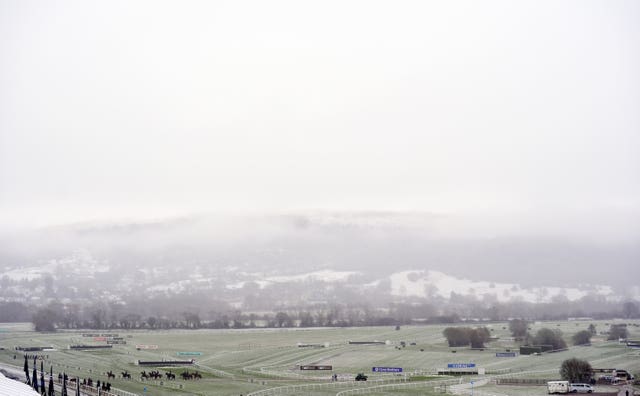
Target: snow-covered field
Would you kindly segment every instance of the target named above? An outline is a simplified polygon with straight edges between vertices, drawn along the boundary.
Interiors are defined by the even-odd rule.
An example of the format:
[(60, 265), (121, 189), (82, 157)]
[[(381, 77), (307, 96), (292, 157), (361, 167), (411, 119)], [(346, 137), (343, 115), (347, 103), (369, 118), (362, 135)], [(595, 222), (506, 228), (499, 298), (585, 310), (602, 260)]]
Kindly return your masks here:
[(479, 298), (487, 298), (499, 301), (506, 301), (514, 299), (530, 302), (549, 302), (558, 297), (565, 297), (569, 300), (577, 300), (589, 294), (596, 294), (608, 298), (616, 299), (616, 297), (611, 287), (599, 285), (572, 285), (565, 288), (559, 287), (547, 287), (543, 286), (532, 288), (524, 288), (514, 283), (496, 283), (488, 281), (476, 281), (454, 277), (441, 272), (428, 270), (429, 271), (404, 271), (391, 274), (391, 286), (393, 295), (404, 296), (415, 296), (422, 297), (437, 296), (447, 298), (453, 293), (460, 295), (473, 295)]

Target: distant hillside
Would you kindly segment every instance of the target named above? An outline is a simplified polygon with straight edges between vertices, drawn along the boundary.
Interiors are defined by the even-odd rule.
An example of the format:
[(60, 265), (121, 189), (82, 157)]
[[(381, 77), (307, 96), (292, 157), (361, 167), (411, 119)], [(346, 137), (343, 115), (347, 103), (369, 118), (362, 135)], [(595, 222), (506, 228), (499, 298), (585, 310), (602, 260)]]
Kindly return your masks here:
[[(0, 271), (6, 282), (24, 280), (33, 282), (33, 289), (21, 292), (33, 294), (42, 286), (51, 295), (58, 284), (69, 284), (76, 296), (85, 293), (110, 293), (116, 296), (140, 293), (180, 293), (197, 290), (211, 290), (217, 298), (238, 301), (253, 288), (276, 284), (304, 284), (321, 294), (325, 284), (349, 285), (352, 290), (364, 293), (369, 290), (396, 298), (449, 298), (452, 293), (499, 301), (515, 299), (534, 302), (547, 302), (555, 298), (578, 299), (589, 293), (611, 299), (640, 296), (637, 280), (639, 275), (640, 244), (615, 245), (548, 237), (522, 236), (481, 237), (455, 230), (456, 218), (425, 213), (370, 212), (358, 213), (305, 212), (259, 216), (198, 216), (138, 223), (78, 224), (45, 229), (2, 237), (0, 241)], [(55, 286), (45, 286), (40, 279), (48, 273)], [(90, 284), (77, 284), (90, 279)]]

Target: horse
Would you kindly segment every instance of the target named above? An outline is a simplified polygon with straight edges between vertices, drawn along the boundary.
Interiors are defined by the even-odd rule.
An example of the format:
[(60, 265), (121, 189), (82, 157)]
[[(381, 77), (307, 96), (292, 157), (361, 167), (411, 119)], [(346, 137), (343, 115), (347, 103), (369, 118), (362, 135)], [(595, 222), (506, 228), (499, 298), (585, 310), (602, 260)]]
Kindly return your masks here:
[(116, 377), (114, 373), (110, 370), (110, 371), (106, 373), (108, 377), (108, 379), (114, 378), (115, 380), (115, 376)]
[(123, 371), (125, 372), (121, 372), (122, 378), (125, 379), (131, 379), (131, 374), (127, 372), (129, 371)]
[(163, 376), (163, 374), (156, 370), (155, 370), (151, 372), (150, 371), (150, 376), (157, 380), (157, 379), (161, 379)]
[(196, 371), (193, 373), (189, 373), (188, 370), (186, 371), (184, 371), (181, 375), (184, 380), (193, 379), (193, 380), (202, 378), (201, 374)]

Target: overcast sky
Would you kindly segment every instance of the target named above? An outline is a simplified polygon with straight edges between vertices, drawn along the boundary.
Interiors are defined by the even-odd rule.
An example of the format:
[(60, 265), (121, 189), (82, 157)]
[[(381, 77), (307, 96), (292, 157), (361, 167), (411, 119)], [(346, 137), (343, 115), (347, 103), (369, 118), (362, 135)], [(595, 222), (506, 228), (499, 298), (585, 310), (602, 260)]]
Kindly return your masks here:
[(152, 218), (206, 212), (281, 211), (305, 209), (418, 211), (556, 222), (571, 218), (577, 228), (611, 222), (618, 231), (638, 230), (640, 207), (640, 11), (639, 1), (334, 1), (98, 1), (0, 1), (0, 226), (37, 225), (112, 218)]

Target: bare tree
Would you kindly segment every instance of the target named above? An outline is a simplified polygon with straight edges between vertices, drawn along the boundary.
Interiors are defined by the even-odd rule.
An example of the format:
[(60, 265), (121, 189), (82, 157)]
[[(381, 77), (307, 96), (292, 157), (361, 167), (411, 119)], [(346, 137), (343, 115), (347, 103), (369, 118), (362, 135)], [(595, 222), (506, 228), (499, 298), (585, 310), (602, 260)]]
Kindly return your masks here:
[(561, 365), (560, 372), (561, 379), (569, 381), (574, 382), (588, 382), (591, 377), (592, 368), (590, 364), (586, 361), (574, 358), (565, 360)]
[(623, 304), (623, 307), (622, 312), (625, 318), (637, 318), (639, 316), (640, 311), (638, 307), (634, 302), (628, 301)]
[(522, 319), (512, 319), (509, 323), (509, 328), (513, 337), (525, 337), (527, 334), (528, 327), (528, 323), (526, 320)]

